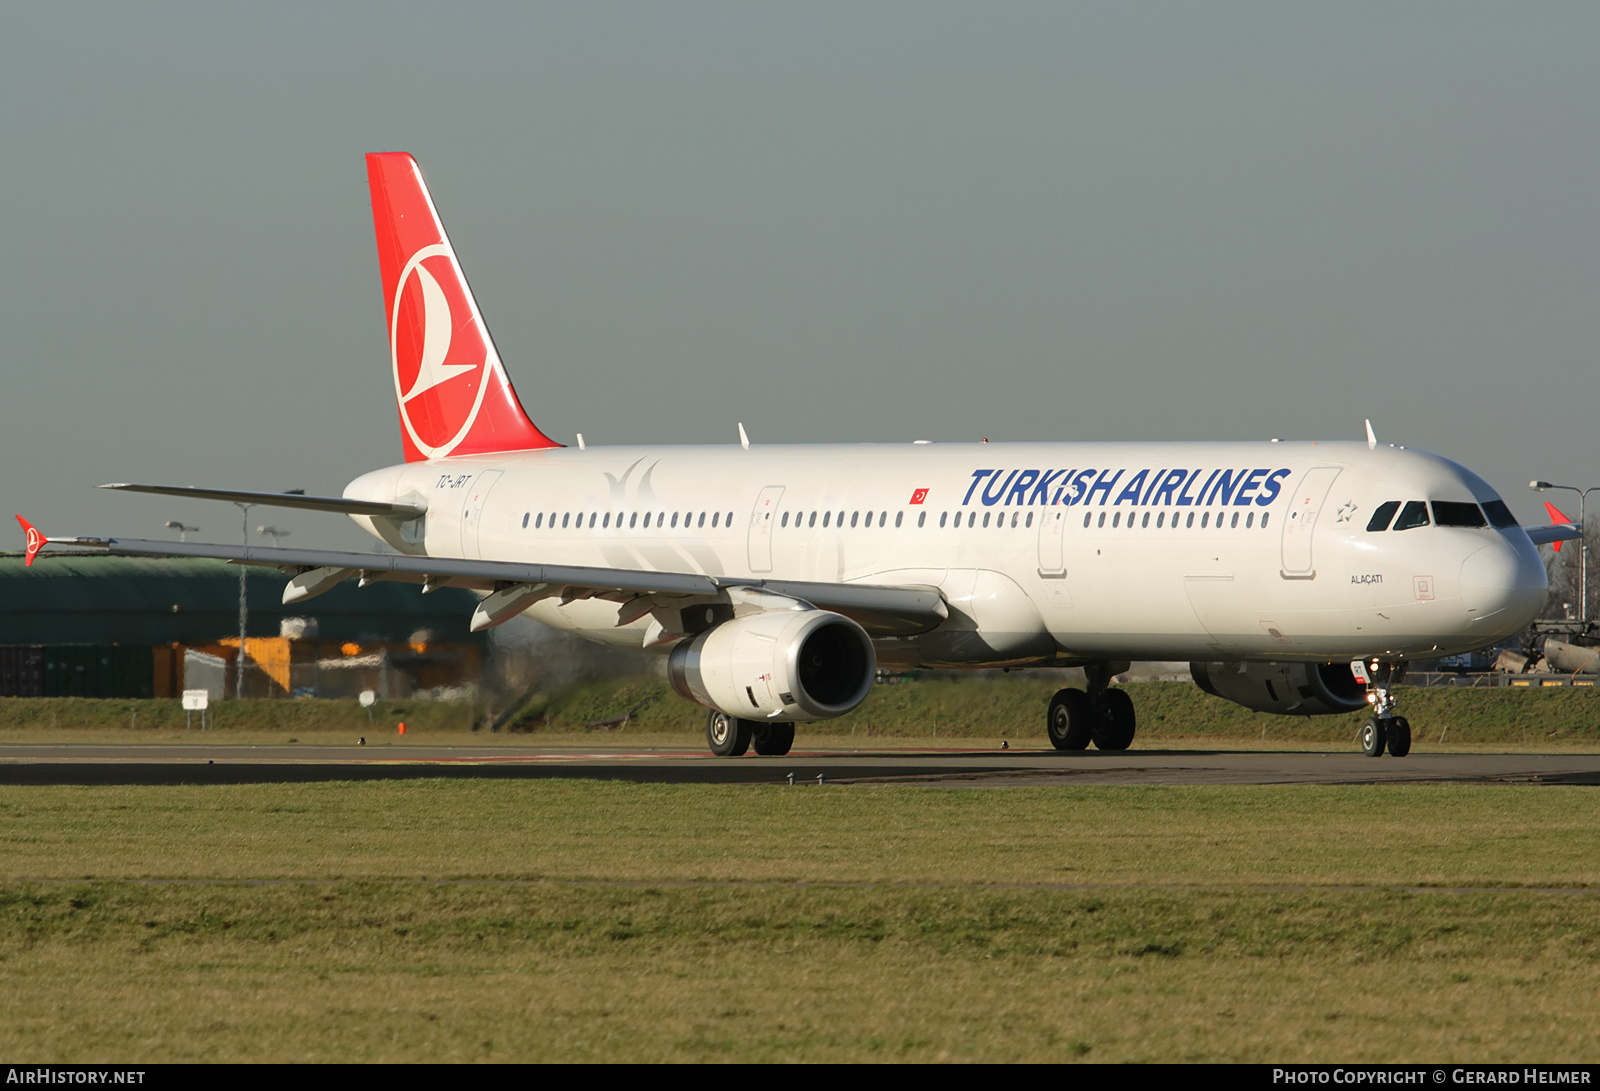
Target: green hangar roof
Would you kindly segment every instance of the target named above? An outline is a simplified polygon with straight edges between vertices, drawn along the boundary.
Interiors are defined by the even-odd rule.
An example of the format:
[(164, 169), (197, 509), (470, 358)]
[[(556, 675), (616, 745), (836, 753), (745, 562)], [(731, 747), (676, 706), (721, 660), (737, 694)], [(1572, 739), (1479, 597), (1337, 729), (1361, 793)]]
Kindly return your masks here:
[[(112, 554), (43, 554), (28, 568), (19, 553), (0, 554), (0, 645), (55, 644), (202, 644), (238, 634), (239, 567), (222, 561), (154, 558)], [(319, 638), (346, 641), (403, 641), (419, 629), (433, 630), (436, 640), (455, 642), (483, 639), (468, 628), (478, 597), (463, 589), (441, 589), (425, 596), (417, 585), (381, 581), (361, 589), (353, 579), (314, 599), (285, 608), (280, 599), (288, 577), (274, 569), (249, 566), (247, 570), (248, 635), (277, 637), (283, 617), (316, 618)]]

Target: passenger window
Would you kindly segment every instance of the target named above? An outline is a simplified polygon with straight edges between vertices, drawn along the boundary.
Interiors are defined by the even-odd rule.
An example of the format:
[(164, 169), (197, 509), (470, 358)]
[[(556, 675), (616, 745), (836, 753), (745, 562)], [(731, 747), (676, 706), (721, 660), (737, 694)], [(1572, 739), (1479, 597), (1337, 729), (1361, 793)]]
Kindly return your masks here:
[(825, 528), (830, 525), (831, 512), (823, 512), (823, 527)]
[(1382, 532), (1387, 530), (1400, 506), (1400, 501), (1389, 501), (1381, 504), (1376, 508), (1366, 528), (1367, 532)]
[(1114, 513), (1112, 519), (1112, 527), (1115, 528), (1119, 526), (1120, 520), (1120, 513)]
[(808, 526), (813, 528), (816, 526), (817, 512), (813, 511), (809, 516), (808, 522)]
[(990, 525), (991, 514), (986, 511), (983, 516), (982, 524), (985, 529)]
[(1406, 503), (1393, 527), (1396, 532), (1428, 525), (1429, 519), (1425, 503), (1421, 501), (1411, 501)]
[(1024, 524), (1025, 528), (1032, 528), (1034, 518), (1034, 514), (1030, 511), (1027, 515)]
[(1201, 528), (1203, 529), (1207, 527), (1209, 519), (1209, 512), (1207, 512), (1202, 514), (1201, 523)]
[(946, 527), (947, 517), (948, 513), (942, 512), (940, 517), (939, 526), (941, 529)]
[(1194, 514), (1191, 512), (1187, 514), (1186, 525), (1187, 528), (1192, 528), (1194, 524)]
[(1090, 525), (1092, 513), (1086, 513), (1083, 522), (1083, 527), (1087, 529)]
[(1141, 525), (1141, 529), (1149, 527), (1150, 519), (1150, 513), (1146, 512), (1142, 515)]
[(1100, 512), (1096, 528), (1104, 528), (1106, 516), (1104, 512)]
[(637, 513), (632, 513), (629, 517), (629, 527), (630, 529), (636, 526), (637, 518)]
[(521, 525), (524, 530), (529, 526), (529, 524), (531, 513), (525, 513)]
[(595, 527), (598, 517), (598, 513), (590, 513), (588, 525), (591, 530)]
[(543, 521), (543, 513), (541, 512), (536, 516), (534, 525), (535, 529), (541, 529)]
[(1254, 512), (1247, 514), (1246, 521), (1246, 529), (1253, 527), (1254, 517)]
[(1157, 514), (1156, 526), (1158, 530), (1163, 526), (1164, 520), (1164, 512)]
[(899, 529), (902, 525), (904, 512), (897, 512), (895, 519), (895, 527)]
[(853, 529), (856, 526), (859, 513), (857, 512), (852, 512), (850, 524)]
[(1503, 501), (1498, 499), (1484, 503), (1483, 509), (1493, 527), (1502, 529), (1517, 526), (1517, 521)]
[(1440, 526), (1476, 528), (1485, 526), (1487, 522), (1483, 513), (1474, 502), (1432, 501), (1434, 522)]
[(610, 520), (610, 514), (609, 512), (604, 515), (602, 522), (602, 528), (609, 528)]
[(725, 526), (731, 528), (733, 520), (733, 514), (731, 511), (726, 514)]
[[(888, 512), (880, 512), (879, 521), (879, 527), (882, 528), (886, 525)], [(899, 527), (899, 515), (897, 514), (896, 526)]]
[(1262, 527), (1264, 528), (1267, 526), (1270, 513), (1265, 511), (1262, 515)]
[(927, 515), (925, 511), (923, 512), (919, 512), (917, 526), (919, 529), (924, 527)]
[(697, 528), (704, 528), (705, 525), (706, 513), (702, 512), (698, 515)]
[(562, 517), (562, 528), (565, 529), (569, 526), (570, 517), (570, 513), (564, 513)]
[(1239, 522), (1239, 513), (1235, 512), (1232, 515), (1230, 522), (1230, 527), (1237, 529)]
[(845, 513), (841, 510), (837, 516), (837, 525), (842, 528), (844, 525)]
[(781, 528), (786, 528), (788, 525), (790, 516), (788, 512), (784, 512), (780, 524)]

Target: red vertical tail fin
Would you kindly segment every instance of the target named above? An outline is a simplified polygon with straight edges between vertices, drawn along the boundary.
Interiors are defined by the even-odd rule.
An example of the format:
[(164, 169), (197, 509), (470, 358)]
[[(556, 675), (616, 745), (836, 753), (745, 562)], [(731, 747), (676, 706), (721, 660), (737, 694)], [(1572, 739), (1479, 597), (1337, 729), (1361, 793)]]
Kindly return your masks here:
[[(1547, 514), (1553, 523), (1571, 523), (1573, 521), (1562, 513), (1556, 506), (1547, 501), (1544, 505), (1547, 510)], [(1560, 541), (1556, 541), (1553, 546), (1554, 552), (1559, 552), (1563, 543)]]
[(413, 157), (405, 153), (372, 153), (366, 157), (396, 396), (406, 461), (560, 446), (534, 426), (515, 394)]

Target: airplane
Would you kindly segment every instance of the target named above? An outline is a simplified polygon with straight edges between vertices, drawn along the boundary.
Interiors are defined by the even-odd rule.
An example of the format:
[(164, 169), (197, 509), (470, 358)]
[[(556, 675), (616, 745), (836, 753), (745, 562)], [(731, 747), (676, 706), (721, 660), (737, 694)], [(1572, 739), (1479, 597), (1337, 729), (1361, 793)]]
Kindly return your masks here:
[(1087, 687), (1059, 690), (1046, 709), (1046, 735), (1057, 750), (1126, 750), (1137, 732), (1133, 700), (1112, 682), (1136, 660), (1184, 660), (1205, 692), (1259, 711), (1302, 717), (1371, 709), (1360, 736), (1366, 755), (1407, 755), (1412, 733), (1393, 692), (1407, 662), (1486, 647), (1524, 628), (1543, 608), (1548, 587), (1537, 545), (1579, 537), (1571, 522), (1525, 530), (1483, 478), (1443, 457), (1378, 442), (1369, 421), (1365, 442), (1294, 442), (753, 444), (741, 422), (737, 445), (563, 446), (535, 425), (515, 392), (414, 158), (402, 152), (366, 156), (404, 462), (358, 476), (338, 497), (123, 483), (102, 488), (346, 513), (393, 554), (89, 537), (47, 538), (25, 520), (28, 565), (46, 544), (275, 566), (289, 575), (283, 602), (302, 603), (348, 579), (466, 587), (483, 594), (470, 623), (479, 632), (523, 615), (606, 644), (662, 653), (673, 689), (706, 709), (706, 745), (718, 756), (787, 754), (798, 724), (846, 715), (864, 701), (881, 669), (1083, 667)]

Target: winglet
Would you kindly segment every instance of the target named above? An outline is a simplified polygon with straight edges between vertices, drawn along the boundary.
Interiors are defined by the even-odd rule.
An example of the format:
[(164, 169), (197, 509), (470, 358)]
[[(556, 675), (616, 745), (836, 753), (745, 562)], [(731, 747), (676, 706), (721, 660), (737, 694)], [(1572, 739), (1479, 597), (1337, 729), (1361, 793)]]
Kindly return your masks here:
[[(1553, 523), (1572, 523), (1573, 521), (1562, 513), (1557, 507), (1546, 500), (1544, 504), (1548, 515)], [(1560, 540), (1553, 543), (1553, 551), (1559, 552), (1563, 543)]]
[(31, 567), (36, 556), (48, 540), (42, 533), (19, 514), (15, 517), (26, 533), (25, 566)]
[(1371, 424), (1370, 419), (1365, 420), (1365, 427), (1367, 443), (1369, 450), (1375, 449), (1377, 442), (1375, 432)]

